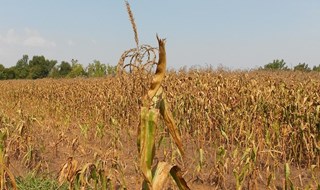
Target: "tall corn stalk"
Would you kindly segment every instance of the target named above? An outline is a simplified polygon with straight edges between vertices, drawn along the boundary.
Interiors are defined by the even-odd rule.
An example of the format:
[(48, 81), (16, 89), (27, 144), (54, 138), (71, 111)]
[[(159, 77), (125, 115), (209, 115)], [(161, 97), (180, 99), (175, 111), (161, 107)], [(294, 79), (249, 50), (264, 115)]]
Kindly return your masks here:
[[(123, 74), (128, 65), (134, 81), (138, 80), (134, 77), (138, 74), (140, 83), (140, 89), (143, 89), (142, 94), (140, 115), (140, 119), (137, 142), (140, 155), (140, 168), (144, 178), (142, 189), (148, 189), (155, 190), (162, 189), (170, 173), (179, 188), (180, 189), (189, 189), (185, 181), (182, 176), (180, 168), (178, 166), (170, 164), (166, 162), (159, 162), (153, 169), (152, 167), (155, 154), (155, 146), (156, 130), (160, 116), (164, 119), (165, 124), (168, 128), (171, 135), (181, 154), (184, 155), (181, 139), (172, 115), (167, 106), (164, 92), (161, 84), (164, 79), (166, 70), (166, 60), (165, 39), (161, 39), (157, 36), (159, 48), (159, 59), (157, 63), (155, 53), (156, 48), (146, 45), (139, 46), (137, 29), (131, 9), (128, 1), (125, 1), (126, 6), (130, 21), (133, 28), (137, 48), (129, 50), (123, 53), (118, 64), (118, 73)], [(152, 78), (150, 88), (143, 85), (149, 81), (150, 77)], [(154, 75), (151, 74), (153, 65), (156, 65), (156, 71)], [(130, 64), (124, 64), (126, 58), (130, 58)], [(134, 83), (134, 90), (136, 87), (136, 83)], [(145, 56), (147, 60), (143, 61)]]
[(166, 61), (165, 40), (157, 37), (159, 48), (159, 60), (157, 64), (157, 68), (148, 91), (142, 99), (142, 103), (140, 117), (140, 124), (138, 136), (138, 149), (140, 153), (140, 168), (144, 177), (143, 189), (150, 189), (155, 190), (162, 189), (170, 173), (179, 188), (180, 189), (189, 189), (181, 174), (181, 170), (178, 166), (172, 165), (166, 162), (159, 162), (153, 169), (152, 167), (155, 154), (155, 133), (159, 120), (160, 114), (165, 122), (174, 141), (183, 156), (184, 153), (181, 140), (181, 139), (170, 111), (168, 110), (164, 92), (161, 83), (165, 77), (166, 65)]

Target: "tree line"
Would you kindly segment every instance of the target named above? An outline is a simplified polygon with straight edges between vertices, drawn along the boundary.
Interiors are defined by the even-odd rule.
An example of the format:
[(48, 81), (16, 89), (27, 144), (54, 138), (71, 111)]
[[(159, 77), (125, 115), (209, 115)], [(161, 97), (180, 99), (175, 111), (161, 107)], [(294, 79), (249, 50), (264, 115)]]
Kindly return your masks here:
[(17, 61), (16, 65), (8, 68), (6, 68), (0, 63), (0, 80), (17, 79), (38, 79), (50, 77), (53, 78), (64, 78), (87, 77), (100, 77), (108, 75), (114, 75), (116, 72), (116, 66), (112, 66), (108, 64), (104, 64), (97, 60), (95, 60), (86, 67), (79, 63), (78, 60), (72, 59), (70, 63), (66, 61), (62, 61), (59, 65), (56, 60), (49, 60), (42, 56), (33, 56), (33, 58), (29, 60), (29, 56), (24, 54), (21, 59)]
[(277, 59), (276, 60), (272, 60), (274, 61), (265, 65), (263, 66), (265, 67), (260, 67), (259, 70), (285, 70), (289, 71), (290, 70), (297, 71), (308, 72), (313, 71), (320, 72), (320, 64), (317, 66), (315, 66), (311, 69), (308, 64), (304, 63), (300, 63), (297, 65), (296, 65), (291, 69), (287, 66), (285, 61), (282, 58), (281, 60)]
[[(64, 78), (87, 77), (100, 77), (108, 75), (115, 75), (116, 71), (116, 66), (112, 66), (108, 64), (104, 64), (97, 60), (95, 60), (86, 67), (79, 63), (78, 60), (72, 59), (70, 63), (66, 61), (62, 61), (59, 65), (56, 60), (49, 60), (42, 56), (33, 56), (33, 58), (29, 60), (29, 56), (24, 54), (21, 59), (17, 61), (16, 65), (8, 68), (6, 68), (0, 63), (0, 80), (15, 79), (38, 79), (50, 77), (51, 78)], [(318, 66), (314, 66), (312, 69), (305, 63), (300, 63), (291, 69), (287, 66), (285, 61), (277, 59), (272, 62), (265, 65), (258, 70), (288, 70), (307, 72), (313, 71), (320, 72), (320, 63)]]

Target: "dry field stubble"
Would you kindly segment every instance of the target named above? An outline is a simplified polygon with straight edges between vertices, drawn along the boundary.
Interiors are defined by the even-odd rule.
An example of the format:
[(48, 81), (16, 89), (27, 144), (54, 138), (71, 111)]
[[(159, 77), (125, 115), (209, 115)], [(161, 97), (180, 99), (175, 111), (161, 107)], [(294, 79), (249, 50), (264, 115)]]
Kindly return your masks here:
[[(315, 73), (281, 72), (220, 72), (208, 70), (168, 72), (163, 86), (167, 94), (167, 100), (170, 104), (175, 120), (180, 131), (186, 155), (182, 158), (162, 123), (159, 128), (156, 142), (157, 154), (155, 160), (176, 163), (185, 171), (185, 178), (192, 189), (268, 189), (283, 189), (287, 188), (316, 189), (320, 186), (320, 75)], [(16, 176), (22, 176), (31, 171), (56, 177), (68, 159), (72, 157), (78, 168), (84, 168), (87, 163), (99, 163), (108, 178), (115, 186), (125, 186), (129, 189), (139, 189), (142, 179), (139, 169), (139, 157), (136, 144), (140, 110), (141, 97), (145, 92), (144, 86), (136, 86), (139, 76), (132, 80), (132, 76), (124, 75), (120, 77), (111, 77), (92, 79), (30, 80), (0, 81), (0, 127), (8, 129), (8, 136), (5, 144), (7, 157), (11, 171)]]

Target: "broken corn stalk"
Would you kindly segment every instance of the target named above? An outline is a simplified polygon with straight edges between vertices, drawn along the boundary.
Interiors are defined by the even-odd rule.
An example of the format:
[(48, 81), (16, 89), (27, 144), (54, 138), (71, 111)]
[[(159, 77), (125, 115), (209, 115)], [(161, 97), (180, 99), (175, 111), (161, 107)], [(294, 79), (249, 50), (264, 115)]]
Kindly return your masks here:
[(141, 189), (148, 189), (155, 190), (162, 189), (170, 173), (180, 190), (190, 189), (181, 175), (181, 171), (179, 167), (165, 162), (158, 163), (152, 171), (152, 165), (155, 152), (155, 133), (160, 113), (174, 141), (182, 155), (184, 154), (181, 139), (171, 113), (167, 107), (165, 99), (165, 95), (161, 86), (161, 83), (165, 77), (166, 65), (166, 61), (165, 40), (157, 37), (159, 46), (159, 60), (157, 64), (157, 68), (149, 89), (147, 93), (143, 98), (140, 116), (140, 124), (138, 132), (138, 149), (140, 153), (140, 167), (144, 177), (144, 182)]

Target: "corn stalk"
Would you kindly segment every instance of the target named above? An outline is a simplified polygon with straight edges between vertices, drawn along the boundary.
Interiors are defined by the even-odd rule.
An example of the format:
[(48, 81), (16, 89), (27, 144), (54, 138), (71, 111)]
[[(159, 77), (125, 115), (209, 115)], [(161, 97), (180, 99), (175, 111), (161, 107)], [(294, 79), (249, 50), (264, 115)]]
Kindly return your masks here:
[(7, 138), (8, 134), (8, 132), (7, 128), (3, 128), (1, 129), (0, 130), (0, 190), (8, 189), (12, 189), (16, 190), (17, 188), (16, 182), (14, 177), (13, 175), (7, 166), (5, 156), (5, 142)]
[(180, 190), (181, 189), (189, 189), (181, 174), (181, 170), (178, 166), (172, 165), (166, 162), (160, 162), (152, 169), (153, 161), (155, 154), (155, 145), (156, 129), (159, 122), (158, 122), (160, 115), (161, 115), (165, 122), (174, 141), (182, 155), (184, 154), (181, 139), (171, 113), (167, 107), (167, 104), (165, 100), (165, 94), (161, 86), (161, 83), (165, 77), (166, 65), (166, 61), (165, 40), (157, 37), (159, 48), (159, 58), (155, 74), (152, 79), (150, 88), (142, 99), (142, 105), (140, 115), (140, 127), (138, 133), (138, 149), (140, 153), (140, 168), (144, 177), (144, 181), (141, 189), (150, 189), (155, 190), (162, 189), (170, 173)]

